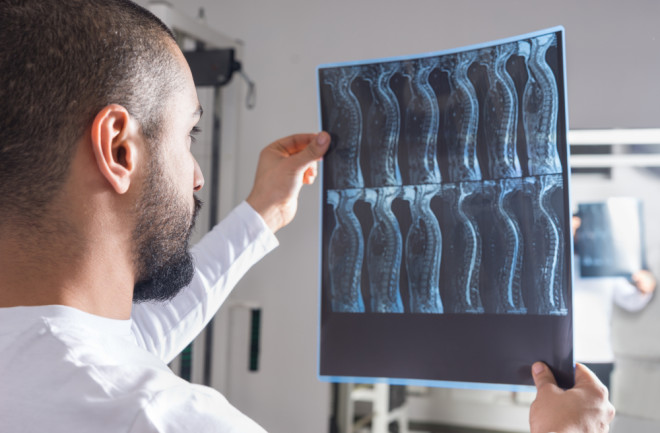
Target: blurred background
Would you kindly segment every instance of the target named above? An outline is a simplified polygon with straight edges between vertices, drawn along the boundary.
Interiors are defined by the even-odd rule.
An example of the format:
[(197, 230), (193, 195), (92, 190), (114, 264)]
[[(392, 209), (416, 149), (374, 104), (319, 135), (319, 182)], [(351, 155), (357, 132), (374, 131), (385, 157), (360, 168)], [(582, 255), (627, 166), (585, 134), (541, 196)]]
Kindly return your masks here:
[[(189, 34), (211, 29), (207, 48), (233, 48), (245, 74), (256, 84), (256, 104), (252, 110), (246, 107), (249, 85), (238, 73), (222, 88), (199, 87), (199, 94), (205, 113), (202, 125), (203, 134), (196, 152), (206, 176), (205, 200), (209, 206), (199, 225), (202, 231), (246, 197), (251, 187), (259, 151), (274, 139), (296, 132), (313, 132), (319, 129), (316, 72), (319, 64), (405, 55), (456, 48), (560, 25), (565, 26), (569, 119), (569, 129), (578, 132), (571, 147), (573, 158), (572, 205), (620, 196), (639, 197), (643, 202), (648, 269), (660, 275), (660, 238), (659, 167), (660, 89), (660, 2), (653, 0), (596, 0), (543, 2), (534, 0), (470, 0), (466, 1), (426, 0), (336, 0), (332, 2), (313, 0), (169, 0), (167, 4), (138, 0), (165, 18), (167, 24), (178, 23), (181, 46), (191, 51), (199, 46)], [(392, 430), (478, 432), (493, 431), (526, 432), (528, 411), (535, 394), (414, 387), (403, 390), (362, 390), (364, 395), (317, 380), (319, 245), (319, 184), (303, 190), (297, 219), (278, 234), (281, 246), (253, 268), (238, 286), (213, 323), (213, 331), (201, 337), (172, 367), (195, 382), (208, 383), (220, 390), (236, 406), (272, 432), (346, 431), (341, 418), (368, 415), (363, 428), (375, 430), (373, 410), (401, 409), (393, 415), (410, 423), (391, 426)], [(653, 299), (641, 312), (631, 313), (614, 307), (612, 335), (616, 361), (611, 394), (618, 411), (613, 432), (659, 432), (660, 416), (660, 303)], [(219, 128), (214, 143), (214, 105)], [(356, 397), (372, 403), (351, 404)]]

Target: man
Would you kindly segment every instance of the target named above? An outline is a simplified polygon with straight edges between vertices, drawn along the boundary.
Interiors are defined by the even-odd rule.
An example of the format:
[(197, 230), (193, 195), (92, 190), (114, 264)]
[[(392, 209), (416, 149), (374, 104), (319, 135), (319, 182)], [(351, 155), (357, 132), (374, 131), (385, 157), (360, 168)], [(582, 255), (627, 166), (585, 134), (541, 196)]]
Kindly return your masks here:
[[(314, 182), (316, 163), (329, 147), (329, 134), (299, 134), (274, 142), (261, 152), (254, 186), (248, 198), (189, 253), (187, 245), (197, 206), (193, 193), (203, 187), (203, 177), (189, 149), (201, 113), (191, 73), (171, 34), (153, 15), (126, 0), (3, 0), (0, 5), (0, 192), (0, 424), (2, 432), (260, 432), (262, 428), (234, 408), (215, 390), (186, 382), (172, 374), (166, 365), (208, 322), (242, 274), (277, 244), (273, 233), (293, 220), (301, 184)], [(577, 387), (568, 391), (559, 390), (548, 368), (535, 363), (534, 374), (539, 393), (529, 417), (534, 432), (605, 431), (614, 413), (600, 384), (582, 366), (576, 371)]]
[[(654, 275), (646, 269), (637, 269), (629, 278), (621, 277), (582, 277), (580, 273), (580, 259), (579, 254), (574, 254), (574, 260), (576, 267), (573, 295), (574, 317), (574, 337), (575, 359), (583, 363), (593, 372), (606, 387), (610, 389), (611, 375), (614, 369), (615, 356), (611, 339), (611, 317), (614, 304), (631, 313), (642, 311), (651, 300), (656, 287), (656, 281)], [(580, 229), (583, 220), (577, 216), (572, 217), (572, 231), (576, 252), (580, 252)]]

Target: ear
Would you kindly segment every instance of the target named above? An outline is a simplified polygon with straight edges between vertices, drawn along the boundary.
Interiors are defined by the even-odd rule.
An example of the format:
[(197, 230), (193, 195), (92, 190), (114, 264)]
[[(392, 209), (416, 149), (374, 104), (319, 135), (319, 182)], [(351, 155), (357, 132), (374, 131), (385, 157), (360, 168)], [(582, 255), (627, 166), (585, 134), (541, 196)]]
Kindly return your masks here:
[(138, 151), (139, 129), (136, 122), (125, 108), (116, 104), (110, 104), (97, 113), (91, 128), (91, 139), (92, 149), (100, 172), (118, 194), (123, 194), (128, 191), (132, 179), (135, 173), (138, 160)]

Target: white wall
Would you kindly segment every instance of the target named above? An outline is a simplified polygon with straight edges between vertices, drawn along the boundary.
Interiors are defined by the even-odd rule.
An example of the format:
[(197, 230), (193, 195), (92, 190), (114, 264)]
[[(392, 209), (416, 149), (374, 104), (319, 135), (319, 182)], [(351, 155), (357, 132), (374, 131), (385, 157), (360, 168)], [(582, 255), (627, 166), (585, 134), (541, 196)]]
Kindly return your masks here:
[[(259, 150), (273, 139), (295, 132), (317, 130), (316, 66), (323, 63), (436, 51), (510, 36), (561, 24), (566, 27), (570, 127), (575, 128), (610, 127), (658, 127), (660, 122), (658, 104), (660, 97), (660, 2), (653, 0), (557, 0), (550, 2), (527, 0), (475, 1), (413, 0), (337, 0), (332, 2), (316, 0), (169, 0), (184, 12), (195, 15), (199, 6), (205, 7), (208, 22), (225, 33), (245, 41), (244, 68), (257, 84), (257, 108), (241, 114), (238, 172), (235, 182), (236, 198), (245, 197), (249, 191)], [(272, 431), (302, 432), (325, 431), (330, 388), (316, 381), (316, 352), (318, 252), (318, 189), (312, 186), (303, 192), (297, 219), (278, 235), (282, 246), (262, 262), (237, 287), (241, 298), (258, 300), (264, 307), (262, 354), (263, 373), (244, 377), (242, 389), (232, 389), (229, 399)]]

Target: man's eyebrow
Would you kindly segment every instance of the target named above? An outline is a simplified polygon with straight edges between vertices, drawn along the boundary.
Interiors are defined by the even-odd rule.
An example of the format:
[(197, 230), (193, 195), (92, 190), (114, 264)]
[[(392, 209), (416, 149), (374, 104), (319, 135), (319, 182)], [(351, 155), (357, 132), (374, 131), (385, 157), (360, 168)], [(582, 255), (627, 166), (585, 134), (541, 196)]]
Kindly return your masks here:
[(194, 117), (201, 119), (201, 118), (203, 114), (203, 110), (201, 106), (202, 105), (198, 105), (197, 109), (196, 110), (193, 114), (193, 118)]

